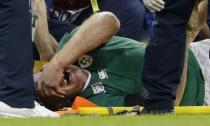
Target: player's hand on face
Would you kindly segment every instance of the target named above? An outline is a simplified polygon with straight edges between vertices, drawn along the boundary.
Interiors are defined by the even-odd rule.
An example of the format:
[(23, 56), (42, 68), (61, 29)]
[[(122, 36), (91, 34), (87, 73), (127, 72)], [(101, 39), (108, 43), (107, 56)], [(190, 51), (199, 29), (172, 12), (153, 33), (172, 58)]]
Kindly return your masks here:
[(64, 79), (63, 78), (64, 76), (63, 71), (65, 71), (61, 68), (60, 68), (54, 64), (52, 63), (50, 63), (46, 65), (42, 72), (38, 82), (37, 90), (40, 96), (41, 95), (42, 97), (51, 96), (64, 97), (66, 93), (65, 90), (62, 89), (61, 84), (64, 83)]
[[(42, 72), (44, 68), (44, 66), (42, 69), (34, 73), (33, 75), (35, 86), (36, 91), (39, 97), (39, 99), (45, 107), (47, 107), (53, 110), (57, 110), (62, 108), (65, 107), (66, 103), (69, 103), (70, 105), (69, 100), (69, 99), (64, 98), (66, 97), (54, 96), (56, 95), (52, 96), (53, 95), (47, 96), (42, 96), (38, 90), (37, 89), (38, 83), (40, 79)], [(62, 86), (66, 85), (67, 84), (63, 81), (61, 85)]]
[(63, 91), (64, 89), (66, 92), (66, 94), (64, 94), (68, 97), (73, 97), (79, 94), (84, 86), (86, 80), (84, 79), (85, 77), (83, 76), (85, 76), (81, 69), (78, 67), (72, 65), (68, 66), (65, 70), (66, 78), (65, 76), (67, 84), (62, 84)]
[(163, 0), (143, 0), (145, 6), (149, 11), (153, 12), (158, 11), (162, 11), (160, 10), (164, 9), (165, 3)]

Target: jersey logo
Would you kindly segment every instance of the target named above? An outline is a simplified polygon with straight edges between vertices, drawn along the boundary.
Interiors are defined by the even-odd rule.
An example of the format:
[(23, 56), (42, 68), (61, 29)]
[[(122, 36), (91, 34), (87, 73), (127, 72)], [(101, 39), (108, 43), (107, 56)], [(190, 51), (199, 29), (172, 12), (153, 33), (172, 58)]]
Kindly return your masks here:
[(78, 60), (78, 63), (81, 68), (86, 68), (92, 65), (93, 61), (93, 58), (91, 56), (87, 55), (85, 55), (81, 56)]
[(75, 10), (70, 10), (66, 11), (58, 8), (54, 8), (50, 9), (50, 18), (55, 19), (61, 20), (63, 22), (73, 23), (76, 19), (77, 21), (77, 19), (84, 9), (85, 11), (85, 9), (89, 7), (86, 7), (81, 9)]
[(96, 83), (91, 85), (92, 89), (94, 94), (105, 93), (106, 92), (104, 87), (102, 83), (103, 82), (96, 82)]
[(98, 70), (98, 73), (99, 77), (101, 80), (108, 79), (108, 75), (107, 74), (106, 69), (101, 69), (103, 70)]

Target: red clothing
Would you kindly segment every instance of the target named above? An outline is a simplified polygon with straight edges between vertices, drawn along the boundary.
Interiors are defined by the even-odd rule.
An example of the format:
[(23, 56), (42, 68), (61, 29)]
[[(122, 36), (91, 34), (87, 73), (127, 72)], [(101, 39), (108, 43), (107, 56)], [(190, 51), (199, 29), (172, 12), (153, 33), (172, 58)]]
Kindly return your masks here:
[(73, 10), (83, 8), (89, 5), (90, 4), (90, 0), (54, 0), (53, 4), (54, 6), (64, 10)]

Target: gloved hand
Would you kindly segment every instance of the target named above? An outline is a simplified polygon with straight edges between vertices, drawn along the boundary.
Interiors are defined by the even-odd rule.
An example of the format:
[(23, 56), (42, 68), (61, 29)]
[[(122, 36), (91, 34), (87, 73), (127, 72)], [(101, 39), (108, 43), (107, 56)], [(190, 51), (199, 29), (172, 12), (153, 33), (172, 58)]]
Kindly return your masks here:
[(158, 11), (162, 11), (160, 10), (164, 9), (165, 2), (162, 0), (143, 0), (145, 7), (152, 12)]

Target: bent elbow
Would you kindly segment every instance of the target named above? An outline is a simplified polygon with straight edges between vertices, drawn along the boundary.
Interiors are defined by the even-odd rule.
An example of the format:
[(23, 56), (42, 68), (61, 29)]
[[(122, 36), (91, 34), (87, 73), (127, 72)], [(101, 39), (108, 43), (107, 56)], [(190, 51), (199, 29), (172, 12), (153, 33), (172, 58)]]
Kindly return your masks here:
[(108, 25), (106, 26), (116, 34), (119, 30), (120, 28), (120, 22), (118, 18), (111, 12), (101, 12), (101, 14), (103, 17), (102, 16), (103, 24), (106, 25)]

